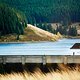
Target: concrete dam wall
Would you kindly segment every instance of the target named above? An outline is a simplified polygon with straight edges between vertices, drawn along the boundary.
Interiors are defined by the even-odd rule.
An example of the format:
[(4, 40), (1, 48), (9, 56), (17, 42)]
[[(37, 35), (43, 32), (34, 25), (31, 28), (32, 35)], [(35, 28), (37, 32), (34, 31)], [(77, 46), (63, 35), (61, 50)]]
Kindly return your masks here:
[(62, 63), (66, 64), (71, 63), (80, 63), (80, 55), (54, 55), (56, 56), (52, 55), (3, 55), (5, 56), (0, 56), (0, 63), (6, 64), (7, 63), (23, 63), (21, 64), (30, 63), (43, 63), (43, 65), (47, 64), (48, 63)]

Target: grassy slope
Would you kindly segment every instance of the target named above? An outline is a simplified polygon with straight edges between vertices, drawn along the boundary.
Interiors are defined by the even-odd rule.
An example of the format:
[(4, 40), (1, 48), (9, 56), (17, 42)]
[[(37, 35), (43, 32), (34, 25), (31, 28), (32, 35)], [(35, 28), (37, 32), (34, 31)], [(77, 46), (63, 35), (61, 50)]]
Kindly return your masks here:
[[(17, 40), (20, 41), (55, 41), (59, 39), (59, 38), (63, 38), (62, 37), (59, 33), (56, 35), (51, 33), (38, 28), (29, 24), (28, 25), (26, 29), (25, 27), (24, 35), (20, 35), (20, 40)], [(16, 39), (17, 35), (5, 35), (7, 36), (2, 36), (0, 40), (2, 42), (10, 42), (13, 41), (11, 42), (17, 41)]]

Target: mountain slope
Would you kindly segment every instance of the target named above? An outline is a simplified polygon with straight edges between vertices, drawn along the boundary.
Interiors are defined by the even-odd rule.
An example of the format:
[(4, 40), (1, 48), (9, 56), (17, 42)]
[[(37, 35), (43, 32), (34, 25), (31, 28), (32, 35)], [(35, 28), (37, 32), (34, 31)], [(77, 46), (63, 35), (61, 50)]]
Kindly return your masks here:
[(80, 20), (80, 0), (0, 0), (0, 2), (8, 4), (10, 6), (22, 11), (22, 12), (26, 14), (26, 19), (27, 17), (28, 21), (30, 24), (35, 22), (39, 23), (40, 22), (59, 22), (63, 21), (65, 23), (70, 22), (68, 23), (73, 22), (79, 22)]
[(19, 40), (16, 40), (17, 36), (18, 35), (11, 35), (11, 34), (4, 36), (1, 37), (0, 41), (3, 42), (9, 42), (22, 41), (20, 42), (25, 41), (55, 41), (61, 38), (62, 38), (61, 34), (58, 33), (57, 35), (53, 34), (49, 32), (36, 27), (37, 26), (33, 26), (29, 24), (28, 24), (24, 31), (24, 35), (20, 35), (19, 38)]

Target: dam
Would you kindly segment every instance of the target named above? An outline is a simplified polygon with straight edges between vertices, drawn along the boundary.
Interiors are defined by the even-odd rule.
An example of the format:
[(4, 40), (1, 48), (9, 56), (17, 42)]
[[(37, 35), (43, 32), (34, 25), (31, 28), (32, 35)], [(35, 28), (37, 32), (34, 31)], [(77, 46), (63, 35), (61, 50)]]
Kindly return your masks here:
[(9, 55), (7, 56), (0, 56), (0, 63), (6, 64), (7, 63), (22, 63), (24, 65), (26, 63), (43, 63), (43, 65), (46, 65), (48, 63), (62, 63), (66, 64), (71, 63), (80, 63), (80, 56), (78, 55), (65, 55), (67, 56), (63, 55), (62, 56), (60, 55), (56, 55), (58, 56), (54, 55), (56, 56), (50, 55), (37, 55), (35, 56), (31, 55), (33, 56), (29, 55), (31, 56), (27, 55), (23, 56), (25, 55), (21, 56), (23, 55), (15, 55), (17, 56), (13, 55), (15, 56), (10, 55), (12, 56)]
[(56, 42), (35, 42), (31, 43), (33, 42), (19, 43), (0, 43), (0, 63), (6, 64), (7, 63), (19, 63), (23, 64), (30, 63), (42, 63), (44, 65), (48, 63), (62, 63), (66, 64), (71, 63), (80, 63), (80, 49), (69, 49), (76, 43), (80, 43), (80, 39), (64, 39), (60, 40)]

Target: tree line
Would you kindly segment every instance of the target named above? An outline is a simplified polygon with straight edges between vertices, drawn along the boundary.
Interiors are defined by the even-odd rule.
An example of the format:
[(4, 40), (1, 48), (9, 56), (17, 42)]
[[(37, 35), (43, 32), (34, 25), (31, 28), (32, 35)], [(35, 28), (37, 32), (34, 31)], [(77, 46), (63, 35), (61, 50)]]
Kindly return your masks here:
[(80, 20), (80, 0), (75, 1), (77, 0), (0, 0), (0, 2), (2, 2), (10, 5), (10, 6), (18, 9), (25, 13), (26, 17), (28, 21), (28, 23), (32, 24), (36, 23), (45, 22), (50, 23), (59, 22), (63, 21), (65, 25), (70, 24), (72, 22), (79, 22)]
[(38, 27), (42, 29), (50, 32), (56, 34), (59, 32), (63, 35), (73, 36), (77, 36), (77, 30), (76, 26), (69, 26), (67, 27), (63, 25), (62, 24), (58, 26), (56, 23), (56, 28), (52, 28), (54, 27), (49, 23), (40, 23), (36, 25)]

